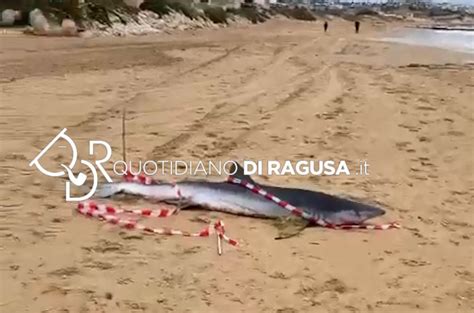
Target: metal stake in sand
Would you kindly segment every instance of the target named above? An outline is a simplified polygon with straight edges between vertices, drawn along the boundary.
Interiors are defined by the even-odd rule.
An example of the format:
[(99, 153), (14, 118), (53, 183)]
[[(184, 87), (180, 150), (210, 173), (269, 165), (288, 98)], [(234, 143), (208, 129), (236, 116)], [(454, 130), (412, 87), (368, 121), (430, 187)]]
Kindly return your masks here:
[(125, 103), (123, 107), (122, 118), (122, 148), (123, 160), (126, 164), (126, 110)]
[(216, 233), (217, 239), (218, 255), (221, 256), (223, 252), (222, 249), (221, 240), (221, 236), (217, 231)]

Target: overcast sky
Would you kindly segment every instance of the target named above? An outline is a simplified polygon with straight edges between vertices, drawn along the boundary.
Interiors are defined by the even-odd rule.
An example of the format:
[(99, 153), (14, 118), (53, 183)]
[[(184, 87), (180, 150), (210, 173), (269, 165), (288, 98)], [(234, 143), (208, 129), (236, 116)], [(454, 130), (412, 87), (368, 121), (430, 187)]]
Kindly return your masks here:
[(434, 0), (434, 2), (439, 2), (443, 3), (441, 2), (452, 3), (460, 3), (474, 5), (474, 0)]
[[(432, 0), (433, 2), (444, 3), (463, 4), (465, 4), (474, 5), (474, 0)], [(359, 2), (387, 2), (387, 0), (344, 0), (344, 2), (352, 2), (350, 1)]]
[(467, 4), (474, 5), (474, 0), (433, 0), (433, 2), (444, 3), (464, 4)]

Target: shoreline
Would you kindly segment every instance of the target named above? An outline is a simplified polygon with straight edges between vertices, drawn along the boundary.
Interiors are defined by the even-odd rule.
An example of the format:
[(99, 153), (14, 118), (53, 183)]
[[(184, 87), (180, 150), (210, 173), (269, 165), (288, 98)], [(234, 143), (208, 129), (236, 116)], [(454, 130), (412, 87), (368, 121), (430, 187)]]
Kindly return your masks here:
[[(388, 42), (421, 47), (427, 47), (465, 54), (469, 57), (470, 62), (474, 52), (474, 43), (469, 46), (464, 46), (466, 41), (462, 38), (454, 40), (454, 36), (460, 37), (464, 31), (456, 30), (435, 29), (415, 26), (411, 25), (404, 25), (406, 26), (397, 27), (377, 37), (377, 40), (384, 42)], [(465, 35), (471, 35), (471, 32), (465, 32)], [(428, 32), (424, 35), (420, 32)], [(452, 42), (445, 42), (449, 40)]]
[(474, 26), (468, 27), (449, 26), (425, 26), (421, 25), (419, 26), (415, 26), (412, 28), (421, 29), (430, 29), (435, 30), (454, 31), (474, 31)]

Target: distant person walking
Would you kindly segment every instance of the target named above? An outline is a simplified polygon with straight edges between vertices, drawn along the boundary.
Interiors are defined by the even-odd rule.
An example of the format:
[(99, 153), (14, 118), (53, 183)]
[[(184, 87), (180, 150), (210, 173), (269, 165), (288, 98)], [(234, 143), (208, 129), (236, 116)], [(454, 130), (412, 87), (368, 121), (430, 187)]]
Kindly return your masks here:
[(328, 23), (326, 20), (324, 23), (324, 32), (327, 32), (328, 28)]
[(360, 23), (359, 21), (355, 21), (355, 32), (358, 33), (359, 33)]

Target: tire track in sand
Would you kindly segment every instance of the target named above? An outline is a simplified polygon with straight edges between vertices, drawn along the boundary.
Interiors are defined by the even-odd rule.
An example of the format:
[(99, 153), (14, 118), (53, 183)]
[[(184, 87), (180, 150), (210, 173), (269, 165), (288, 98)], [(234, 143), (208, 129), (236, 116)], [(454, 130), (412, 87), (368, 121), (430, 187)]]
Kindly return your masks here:
[[(329, 67), (328, 66), (324, 66), (315, 73), (309, 75), (315, 68), (310, 68), (304, 72), (305, 76), (310, 75), (309, 79), (304, 77), (300, 78), (303, 82), (298, 83), (295, 88), (282, 99), (276, 102), (276, 106), (269, 110), (258, 113), (260, 114), (253, 115), (259, 117), (256, 122), (247, 127), (245, 130), (239, 133), (234, 138), (227, 138), (223, 141), (217, 142), (213, 147), (214, 152), (206, 154), (207, 157), (213, 157), (215, 158), (222, 157), (229, 154), (237, 149), (253, 134), (258, 131), (264, 130), (267, 126), (275, 121), (274, 117), (278, 114), (278, 116), (283, 115), (284, 117), (284, 121), (278, 121), (279, 125), (287, 125), (287, 113), (283, 108), (288, 107), (290, 110), (290, 105), (303, 94), (309, 90), (314, 85), (315, 77), (319, 76), (322, 73), (328, 71)], [(273, 95), (278, 96), (285, 93), (285, 90), (281, 90)], [(340, 86), (337, 81), (333, 84), (336, 86)]]
[(167, 78), (163, 79), (156, 84), (156, 85), (160, 87), (154, 87), (139, 91), (127, 99), (120, 102), (102, 111), (89, 113), (87, 118), (83, 120), (72, 126), (72, 128), (77, 128), (84, 127), (97, 122), (101, 121), (105, 121), (110, 114), (118, 111), (121, 107), (134, 102), (137, 98), (148, 93), (150, 93), (174, 83), (185, 75), (193, 73), (213, 65), (226, 59), (233, 53), (237, 51), (242, 47), (239, 45), (227, 50), (225, 53), (210, 59), (186, 70), (172, 75)]
[[(295, 112), (291, 105), (298, 99), (299, 99), (313, 87), (318, 77), (328, 72), (329, 79), (321, 79), (327, 84), (322, 88), (322, 93), (317, 94), (316, 97), (308, 101), (311, 105), (296, 112), (301, 112), (297, 118), (303, 118), (307, 117), (308, 110), (312, 111), (314, 106), (313, 103), (316, 103), (318, 108), (335, 100), (344, 93), (343, 86), (339, 77), (337, 65), (331, 64), (325, 65), (316, 72), (311, 73), (314, 69), (308, 64), (308, 69), (302, 73), (302, 82), (297, 84), (295, 89), (289, 93), (284, 98), (277, 102), (275, 107), (263, 114), (259, 121), (252, 125), (232, 139), (218, 144), (213, 148), (218, 150), (210, 156), (215, 157), (221, 157), (229, 154), (239, 148), (244, 141), (257, 131), (264, 130), (271, 124), (275, 124), (279, 127), (287, 127), (289, 115), (288, 110)], [(337, 51), (339, 44), (332, 47), (331, 51)]]
[[(215, 127), (215, 121), (221, 118), (229, 116), (234, 116), (234, 113), (256, 102), (269, 94), (273, 96), (280, 95), (285, 93), (278, 84), (271, 85), (266, 89), (262, 91), (262, 84), (267, 83), (269, 79), (273, 78), (275, 71), (281, 69), (288, 61), (291, 56), (297, 55), (312, 44), (311, 42), (295, 48), (287, 50), (280, 46), (275, 49), (271, 57), (269, 62), (261, 65), (263, 68), (262, 73), (255, 75), (250, 75), (245, 78), (246, 83), (234, 92), (237, 96), (232, 97), (226, 101), (220, 103), (215, 106), (202, 118), (191, 124), (186, 132), (180, 134), (161, 145), (155, 147), (151, 153), (150, 157), (165, 157), (173, 154), (179, 149), (189, 142), (191, 138), (209, 126)], [(304, 71), (296, 74), (287, 78), (287, 80), (291, 80), (295, 78), (300, 81), (299, 75), (304, 77), (309, 73), (315, 70), (312, 66)], [(289, 100), (297, 94), (307, 89), (305, 80), (302, 86), (298, 85), (297, 90), (291, 92), (283, 101), (289, 98)], [(236, 140), (242, 139), (246, 138), (252, 132), (262, 127), (262, 125), (256, 125), (250, 128), (243, 134), (238, 136)], [(233, 106), (230, 110), (219, 113), (225, 107)], [(229, 144), (222, 144), (222, 147), (231, 146), (234, 141), (232, 139)], [(224, 153), (218, 152), (213, 156), (219, 156)], [(260, 115), (256, 111), (253, 115)], [(245, 99), (241, 102), (241, 98)]]

